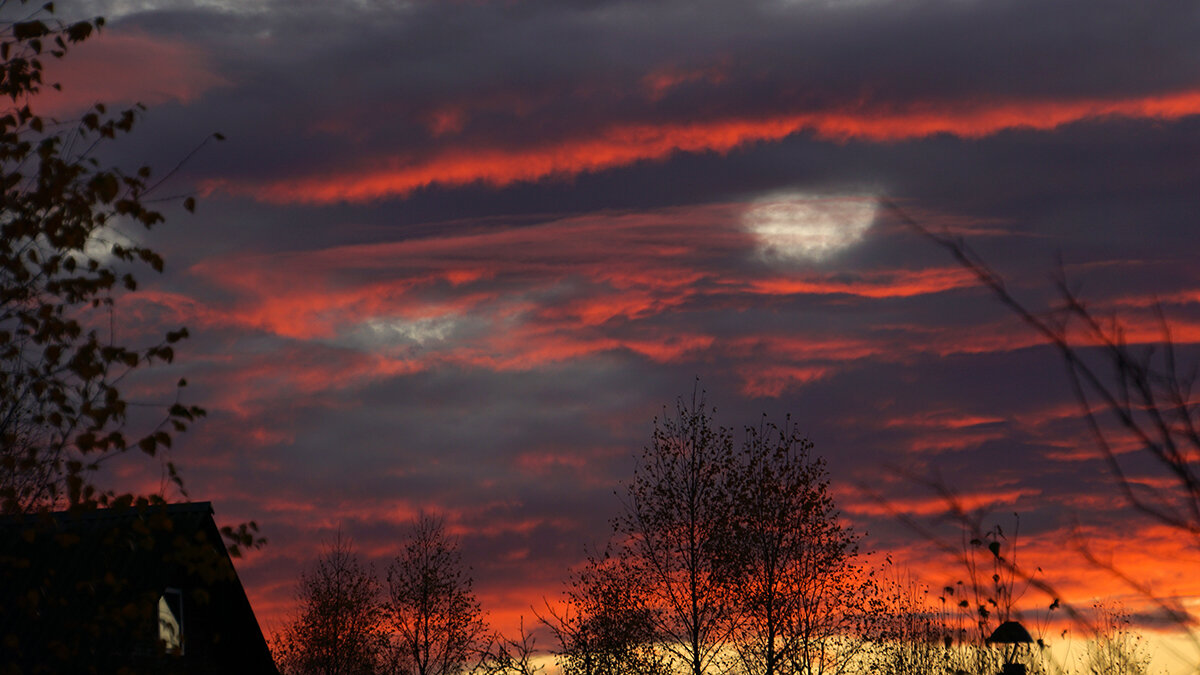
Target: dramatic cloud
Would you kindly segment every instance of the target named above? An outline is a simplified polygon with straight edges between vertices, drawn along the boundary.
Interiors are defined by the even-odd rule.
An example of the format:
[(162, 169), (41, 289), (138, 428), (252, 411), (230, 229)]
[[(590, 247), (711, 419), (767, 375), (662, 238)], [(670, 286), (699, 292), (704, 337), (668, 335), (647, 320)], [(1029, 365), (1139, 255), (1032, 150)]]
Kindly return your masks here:
[(803, 131), (813, 131), (818, 138), (840, 141), (863, 139), (873, 141), (898, 141), (950, 133), (968, 138), (984, 136), (1015, 128), (1047, 130), (1082, 120), (1116, 116), (1165, 120), (1200, 114), (1200, 90), (1151, 98), (1113, 101), (1016, 101), (981, 107), (953, 102), (917, 105), (918, 111), (896, 113), (885, 109), (856, 112), (821, 112), (796, 114), (764, 119), (737, 119), (657, 125), (626, 125), (600, 130), (597, 135), (524, 148), (448, 147), (427, 157), (387, 156), (373, 159), (371, 168), (349, 167), (345, 172), (322, 176), (274, 181), (261, 185), (243, 180), (210, 179), (201, 184), (206, 194), (221, 191), (236, 195), (248, 195), (271, 202), (325, 203), (343, 201), (366, 201), (406, 195), (428, 186), (453, 187), (481, 183), (500, 188), (515, 182), (565, 177), (621, 167), (645, 160), (660, 160), (679, 152), (727, 152), (754, 142), (778, 140)]
[[(64, 118), (95, 101), (155, 103), (133, 135), (98, 150), (122, 166), (149, 163), (163, 176), (214, 130), (230, 139), (189, 157), (157, 194), (200, 196), (195, 217), (166, 204), (169, 225), (138, 236), (167, 257), (167, 272), (117, 304), (121, 335), (146, 336), (187, 324), (192, 334), (170, 367), (127, 384), (143, 399), (186, 376), (186, 397), (210, 412), (173, 450), (195, 499), (212, 499), (222, 520), (258, 519), (272, 543), (238, 564), (267, 630), (283, 625), (298, 573), (339, 528), (383, 566), (414, 512), (440, 509), (463, 545), (495, 623), (507, 630), (607, 538), (619, 491), (664, 407), (699, 384), (731, 429), (791, 414), (828, 462), (836, 500), (865, 543), (935, 586), (961, 579), (965, 569), (936, 544), (961, 538), (945, 517), (953, 505), (926, 483), (940, 480), (967, 510), (1021, 514), (1021, 558), (1077, 605), (1113, 595), (1152, 625), (1155, 613), (1138, 593), (1079, 556), (1078, 541), (1167, 597), (1198, 598), (1187, 543), (1125, 507), (1053, 350), (981, 288), (971, 274), (882, 205), (895, 204), (934, 231), (963, 239), (1021, 301), (1053, 319), (1061, 282), (1102, 318), (1119, 317), (1126, 342), (1140, 351), (1163, 339), (1162, 310), (1181, 366), (1200, 352), (1200, 242), (1195, 233), (1200, 204), (1200, 12), (1172, 0), (778, 2), (533, 0), (455, 3), (117, 0), (60, 5), (64, 17), (108, 14), (108, 28), (53, 67), (65, 93), (42, 104)], [(1112, 445), (1138, 494), (1173, 490), (1132, 440)], [(114, 471), (131, 485), (158, 486), (158, 467)], [(895, 513), (929, 526), (934, 542), (896, 524)], [(1031, 590), (1030, 612), (1049, 603)]]

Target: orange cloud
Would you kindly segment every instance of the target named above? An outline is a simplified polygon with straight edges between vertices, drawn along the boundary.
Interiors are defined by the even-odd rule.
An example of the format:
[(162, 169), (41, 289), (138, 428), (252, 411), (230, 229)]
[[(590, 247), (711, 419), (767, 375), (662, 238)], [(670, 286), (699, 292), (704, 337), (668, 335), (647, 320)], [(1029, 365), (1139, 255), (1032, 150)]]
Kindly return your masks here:
[(882, 423), (885, 428), (905, 427), (928, 428), (951, 430), (959, 430), (973, 427), (1006, 422), (1005, 418), (993, 416), (985, 416), (959, 412), (954, 410), (932, 410), (920, 414), (888, 419)]
[(942, 267), (917, 270), (884, 270), (866, 273), (853, 280), (830, 276), (812, 276), (801, 278), (781, 276), (749, 281), (748, 286), (752, 292), (774, 295), (813, 294), (846, 294), (869, 298), (896, 298), (930, 294), (972, 286), (978, 283), (973, 275), (961, 267)]
[(743, 382), (741, 390), (746, 396), (776, 398), (793, 386), (806, 384), (826, 377), (833, 372), (833, 368), (816, 366), (788, 366), (755, 364), (742, 370), (741, 375)]
[(709, 68), (689, 69), (674, 67), (666, 67), (657, 69), (643, 77), (641, 83), (651, 101), (658, 101), (667, 95), (670, 90), (682, 85), (694, 82), (706, 82), (712, 84), (719, 84), (725, 81), (729, 76), (725, 67), (714, 66)]
[[(859, 494), (839, 502), (839, 507), (852, 514), (876, 516), (893, 516), (898, 515), (921, 516), (938, 516), (951, 513), (951, 508), (946, 499), (939, 495), (904, 498), (892, 498), (881, 504), (877, 499)], [(1038, 496), (1042, 491), (1032, 488), (1017, 488), (1004, 490), (978, 490), (973, 493), (958, 495), (959, 505), (968, 512), (980, 509), (994, 509), (1002, 507), (1008, 511), (1025, 498)]]
[(835, 337), (809, 336), (791, 335), (760, 335), (730, 338), (723, 343), (727, 353), (742, 358), (768, 354), (774, 357), (797, 361), (850, 361), (880, 355), (887, 349), (887, 345), (866, 339), (836, 336)]
[(460, 107), (448, 106), (431, 111), (427, 116), (426, 124), (431, 134), (436, 137), (460, 132), (466, 123), (467, 115), (466, 111)]
[(826, 110), (769, 116), (668, 123), (629, 123), (612, 125), (589, 134), (528, 147), (446, 147), (426, 156), (397, 156), (375, 161), (370, 166), (341, 173), (259, 183), (219, 179), (207, 182), (203, 189), (247, 196), (274, 203), (304, 203), (363, 202), (404, 195), (431, 185), (451, 187), (480, 183), (494, 186), (595, 172), (649, 160), (662, 160), (676, 153), (727, 152), (755, 143), (775, 141), (806, 130), (823, 139), (838, 141), (894, 142), (944, 134), (976, 139), (1014, 128), (1049, 130), (1080, 120), (1113, 117), (1170, 120), (1200, 114), (1200, 90), (1187, 90), (1155, 96), (1113, 99), (972, 101), (881, 105), (867, 102)]
[[(711, 363), (737, 377), (744, 395), (772, 398), (833, 377), (864, 362), (905, 363), (937, 356), (1002, 352), (1042, 345), (1044, 340), (1018, 320), (1003, 315), (986, 325), (927, 324), (878, 322), (853, 333), (819, 323), (789, 330), (775, 326), (750, 332), (728, 322), (703, 320), (732, 310), (777, 312), (779, 306), (807, 296), (823, 302), (894, 305), (920, 296), (958, 291), (985, 298), (970, 275), (957, 267), (875, 268), (850, 274), (803, 268), (783, 270), (753, 263), (751, 238), (737, 225), (742, 204), (714, 204), (641, 213), (596, 213), (519, 227), (470, 228), (463, 233), (307, 251), (207, 259), (188, 272), (218, 289), (212, 301), (149, 289), (130, 296), (131, 326), (182, 325), (232, 336), (246, 330), (282, 338), (287, 346), (233, 371), (222, 354), (208, 357), (216, 378), (192, 377), (220, 390), (216, 406), (243, 419), (251, 440), (266, 446), (288, 441), (287, 435), (252, 424), (274, 391), (299, 396), (313, 406), (335, 405), (338, 393), (385, 378), (444, 369), (521, 371), (588, 358), (639, 358), (649, 363)], [(973, 447), (1015, 428), (1034, 437), (1060, 459), (1085, 460), (1095, 457), (1087, 438), (1067, 438), (1049, 426), (1078, 414), (1070, 407), (1066, 411), (1008, 413), (1009, 420), (940, 411), (923, 418), (871, 421), (905, 432), (904, 449), (937, 452)], [(1139, 322), (1130, 341), (1158, 338), (1152, 322)], [(1008, 420), (1002, 431), (985, 425)], [(687, 316), (701, 319), (700, 325), (683, 322)]]

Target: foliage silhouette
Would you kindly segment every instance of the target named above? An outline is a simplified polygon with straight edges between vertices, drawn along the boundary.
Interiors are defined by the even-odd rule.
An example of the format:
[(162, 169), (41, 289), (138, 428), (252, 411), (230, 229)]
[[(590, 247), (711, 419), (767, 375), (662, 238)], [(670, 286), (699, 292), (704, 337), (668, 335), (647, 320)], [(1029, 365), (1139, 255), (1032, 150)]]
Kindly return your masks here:
[[(1003, 278), (960, 238), (931, 232), (890, 199), (882, 204), (903, 223), (950, 253), (959, 264), (974, 275), (996, 299), (1045, 340), (1058, 354), (1066, 369), (1069, 383), (1090, 434), (1113, 479), (1117, 491), (1128, 505), (1154, 522), (1168, 526), (1188, 538), (1194, 547), (1200, 538), (1200, 410), (1192, 392), (1196, 371), (1180, 364), (1170, 325), (1159, 304), (1154, 309), (1160, 336), (1157, 343), (1139, 347), (1126, 342), (1127, 327), (1118, 316), (1101, 317), (1073, 290), (1060, 266), (1055, 284), (1060, 302), (1051, 310), (1040, 314), (1018, 299), (1009, 289)], [(1195, 648), (1200, 651), (1200, 638), (1192, 631), (1196, 620), (1178, 600), (1157, 593), (1145, 583), (1097, 558), (1084, 542), (1077, 542), (1078, 551), (1089, 562), (1106, 570), (1152, 603), (1189, 635)], [(936, 482), (932, 485), (945, 496), (960, 523), (979, 531), (978, 523), (954, 502), (953, 490)], [(1158, 472), (1152, 479), (1168, 487), (1149, 488), (1130, 477), (1129, 466), (1137, 462)], [(1067, 603), (1061, 604), (1084, 629), (1094, 633), (1092, 622)], [(1015, 565), (1007, 568), (1023, 575)], [(1135, 453), (1116, 449), (1135, 448)]]
[(643, 578), (631, 573), (632, 568), (613, 556), (610, 550), (604, 556), (591, 558), (586, 566), (572, 575), (567, 589), (565, 607), (559, 611), (546, 602), (546, 614), (538, 617), (550, 630), (559, 646), (553, 653), (564, 675), (617, 675), (634, 672), (650, 675), (665, 675), (669, 670), (666, 657), (656, 639), (656, 622), (646, 602), (648, 595), (642, 587)]
[(733, 504), (727, 480), (735, 461), (732, 434), (724, 428), (715, 428), (703, 394), (694, 393), (689, 405), (678, 399), (674, 415), (656, 419), (651, 445), (645, 448), (626, 495), (624, 512), (614, 520), (618, 563), (625, 567), (622, 578), (643, 580), (636, 587), (644, 596), (639, 602), (652, 624), (655, 643), (667, 652), (670, 661), (694, 675), (706, 673), (724, 657), (736, 623), (737, 604), (732, 601), (738, 557), (732, 531)]
[[(43, 119), (33, 108), (44, 84), (42, 58), (64, 58), (71, 46), (92, 36), (103, 26), (103, 19), (66, 24), (52, 20), (52, 4), (22, 19), (0, 24), (0, 94), (10, 102), (0, 121), (0, 406), (0, 511), (10, 513), (114, 502), (119, 495), (93, 485), (92, 476), (100, 464), (133, 449), (152, 457), (171, 446), (173, 437), (205, 413), (202, 409), (175, 401), (163, 406), (163, 416), (145, 428), (129, 427), (130, 403), (118, 388), (134, 369), (173, 360), (175, 343), (188, 336), (185, 328), (176, 329), (148, 346), (134, 347), (118, 343), (113, 317), (115, 298), (138, 288), (133, 269), (139, 264), (161, 272), (164, 262), (158, 254), (121, 233), (122, 229), (151, 227), (164, 221), (163, 214), (148, 207), (151, 171), (146, 165), (131, 173), (102, 165), (96, 157), (99, 149), (133, 130), (142, 106), (110, 114), (101, 103), (72, 122)], [(166, 462), (166, 473), (182, 489), (182, 482), (173, 464)], [(195, 200), (188, 198), (183, 206), (193, 210)]]
[(1093, 605), (1097, 618), (1097, 632), (1089, 642), (1080, 658), (1083, 672), (1089, 675), (1146, 675), (1149, 671), (1150, 656), (1141, 636), (1131, 630), (1129, 616), (1119, 609), (1098, 602)]
[(524, 618), (522, 616), (516, 637), (493, 635), (492, 642), (485, 651), (476, 671), (484, 675), (536, 675), (545, 671), (545, 666), (535, 663), (538, 652), (536, 638), (525, 629)]
[(858, 561), (857, 536), (840, 523), (823, 460), (811, 456), (812, 445), (787, 418), (782, 428), (764, 421), (746, 430), (746, 439), (728, 480), (733, 499), (733, 535), (741, 555), (735, 595), (739, 617), (733, 642), (746, 672), (766, 675), (840, 673), (850, 669), (864, 645), (866, 626), (858, 604), (875, 594), (873, 573)]
[(867, 640), (868, 623), (860, 606), (875, 592), (872, 572), (859, 562), (856, 534), (840, 524), (823, 461), (811, 455), (812, 446), (788, 419), (782, 427), (763, 422), (747, 431), (742, 448), (736, 449), (731, 431), (714, 425), (713, 411), (698, 390), (688, 402), (678, 399), (674, 413), (655, 420), (654, 434), (625, 493), (623, 512), (613, 521), (614, 541), (573, 575), (562, 611), (547, 605), (548, 616), (542, 617), (558, 641), (556, 656), (564, 672), (591, 675), (614, 673), (733, 672), (767, 675), (837, 673), (851, 670)]
[[(447, 534), (443, 518), (422, 513), (415, 520), (401, 552), (388, 567), (387, 576), (388, 593), (385, 607), (393, 634), (393, 672), (415, 675), (450, 675), (461, 672), (486, 650), (487, 626), (480, 606), (472, 591), (473, 581), (463, 566), (457, 542)], [(508, 657), (522, 643), (512, 644), (505, 642)]]
[(291, 622), (274, 640), (272, 651), (281, 672), (287, 675), (369, 675), (380, 671), (384, 663), (387, 646), (386, 616), (381, 587), (372, 570), (360, 562), (351, 542), (339, 533), (333, 543), (327, 547), (312, 569), (302, 575), (297, 590), (298, 610)]
[[(137, 347), (119, 342), (115, 306), (121, 295), (136, 291), (138, 268), (162, 272), (163, 258), (139, 242), (134, 232), (163, 223), (163, 214), (151, 208), (152, 170), (145, 165), (129, 173), (98, 160), (100, 150), (131, 132), (144, 109), (139, 105), (113, 113), (99, 103), (74, 120), (58, 121), (37, 114), (38, 94), (45, 87), (59, 88), (43, 80), (44, 60), (65, 58), (73, 46), (98, 34), (104, 19), (64, 23), (54, 18), (53, 2), (32, 10), (23, 3), (4, 3), (2, 9), (24, 15), (0, 20), (0, 179), (0, 515), (26, 529), (0, 554), (0, 584), (26, 589), (21, 601), (0, 606), (0, 638), (12, 662), (36, 653), (42, 669), (85, 672), (103, 669), (130, 629), (129, 622), (147, 610), (146, 603), (120, 595), (125, 581), (112, 575), (81, 577), (67, 590), (55, 581), (73, 569), (72, 537), (62, 535), (63, 521), (104, 506), (133, 519), (143, 531), (124, 544), (159, 556), (165, 566), (182, 559), (204, 579), (224, 572), (228, 566), (224, 551), (196, 548), (173, 533), (171, 519), (163, 515), (164, 496), (126, 493), (96, 484), (96, 470), (127, 452), (163, 461), (175, 437), (204, 414), (202, 409), (179, 402), (180, 380), (174, 394), (150, 420), (137, 419), (120, 385), (137, 369), (173, 361), (175, 345), (188, 334), (182, 327)], [(21, 626), (38, 620), (49, 607), (75, 607), (77, 629), (46, 640), (21, 643)], [(231, 556), (263, 543), (253, 522), (220, 529)], [(61, 551), (31, 575), (27, 572), (35, 542), (57, 542)], [(186, 496), (181, 478), (172, 461), (163, 462), (164, 475)], [(181, 206), (194, 211), (196, 201), (188, 196)], [(160, 551), (162, 540), (174, 544)]]
[[(1169, 323), (1158, 305), (1155, 309), (1161, 337), (1158, 343), (1139, 350), (1126, 342), (1126, 329), (1117, 316), (1107, 320), (1095, 314), (1073, 290), (1060, 269), (1056, 285), (1061, 304), (1049, 314), (1039, 315), (1018, 300), (1003, 281), (962, 239), (930, 232), (892, 201), (885, 201), (885, 206), (910, 227), (945, 249), (1006, 307), (1047, 341), (1058, 353), (1067, 368), (1068, 378), (1096, 445), (1101, 452), (1122, 496), (1131, 506), (1156, 521), (1169, 526), (1200, 541), (1200, 443), (1200, 413), (1190, 391), (1196, 375), (1179, 365)], [(1131, 481), (1115, 449), (1128, 445), (1140, 449), (1139, 457), (1150, 459), (1174, 488), (1145, 490)]]
[[(945, 607), (947, 596), (943, 594), (941, 612), (930, 606), (927, 588), (909, 575), (884, 578), (871, 602), (870, 616), (873, 644), (865, 650), (862, 662), (868, 671), (889, 675), (921, 675), (929, 673), (950, 673), (954, 671), (953, 647), (956, 637)], [(955, 588), (948, 585), (946, 591), (952, 601)]]

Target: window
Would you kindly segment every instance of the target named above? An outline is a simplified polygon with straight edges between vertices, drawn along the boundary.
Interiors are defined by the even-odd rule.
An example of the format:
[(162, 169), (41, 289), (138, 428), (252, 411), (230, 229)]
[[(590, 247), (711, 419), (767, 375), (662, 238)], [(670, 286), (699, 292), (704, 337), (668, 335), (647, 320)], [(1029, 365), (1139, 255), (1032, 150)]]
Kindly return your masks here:
[(184, 623), (182, 590), (173, 588), (167, 588), (159, 599), (158, 606), (158, 637), (166, 652), (181, 655), (183, 651), (183, 635)]

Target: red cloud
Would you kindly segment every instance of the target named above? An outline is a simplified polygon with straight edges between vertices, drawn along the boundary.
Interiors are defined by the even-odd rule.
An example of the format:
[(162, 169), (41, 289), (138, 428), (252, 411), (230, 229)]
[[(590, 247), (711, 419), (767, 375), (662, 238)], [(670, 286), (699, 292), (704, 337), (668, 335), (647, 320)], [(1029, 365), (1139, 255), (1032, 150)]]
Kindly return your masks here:
[[(673, 317), (768, 307), (801, 295), (839, 302), (880, 303), (969, 288), (975, 279), (958, 267), (882, 268), (849, 274), (810, 269), (778, 269), (753, 262), (753, 239), (737, 225), (743, 204), (718, 204), (645, 213), (602, 213), (553, 221), (533, 226), (473, 230), (463, 234), (290, 253), (205, 260), (190, 271), (220, 289), (223, 300), (212, 302), (148, 290), (131, 297), (139, 323), (187, 324), (197, 330), (259, 331), (288, 340), (292, 345), (277, 358), (263, 357), (227, 377), (223, 406), (248, 420), (258, 411), (251, 392), (283, 390), (313, 397), (380, 378), (450, 366), (498, 371), (524, 370), (606, 353), (633, 353), (655, 363), (720, 361), (741, 379), (744, 394), (773, 398), (804, 384), (826, 379), (858, 361), (906, 362), (931, 356), (1009, 351), (1042, 344), (1038, 334), (1008, 317), (980, 326), (880, 323), (851, 335), (815, 326), (787, 333), (772, 329), (747, 333), (694, 325), (664, 327)], [(913, 448), (942, 449), (982, 440), (956, 435), (954, 439), (931, 437), (913, 440)], [(1157, 329), (1147, 320), (1126, 334), (1131, 342), (1157, 340)], [(1185, 321), (1176, 332), (1178, 342), (1196, 341), (1200, 330)], [(266, 444), (283, 437), (263, 428), (256, 436)]]
[(134, 32), (116, 32), (106, 29), (98, 35), (74, 47), (62, 62), (46, 59), (45, 82), (61, 84), (62, 91), (56, 91), (48, 86), (38, 95), (35, 106), (40, 115), (63, 116), (79, 112), (97, 103), (127, 105), (139, 102), (150, 106), (170, 101), (191, 102), (212, 88), (228, 85), (228, 81), (210, 68), (207, 55), (198, 48), (178, 40), (169, 40)]
[(742, 393), (752, 397), (777, 397), (793, 386), (805, 384), (825, 377), (833, 372), (833, 368), (817, 366), (766, 365), (755, 364), (744, 368), (741, 374), (743, 380)]
[(909, 297), (934, 293), (977, 285), (977, 281), (971, 273), (960, 267), (941, 267), (918, 270), (880, 270), (861, 275), (852, 280), (836, 277), (805, 276), (799, 277), (791, 275), (752, 280), (748, 285), (751, 291), (773, 295), (816, 294), (846, 294), (869, 298), (886, 298)]
[[(768, 116), (667, 123), (617, 123), (592, 133), (527, 147), (445, 147), (425, 156), (394, 156), (371, 161), (368, 166), (340, 173), (258, 183), (212, 180), (203, 187), (208, 191), (217, 190), (276, 203), (327, 203), (343, 201), (361, 202), (404, 196), (420, 188), (435, 185), (451, 187), (479, 183), (495, 186), (605, 170), (648, 160), (662, 160), (675, 153), (726, 152), (754, 143), (776, 141), (805, 130), (821, 138), (842, 142), (854, 140), (892, 142), (944, 134), (976, 139), (1014, 128), (1048, 130), (1080, 120), (1111, 117), (1169, 120), (1200, 114), (1200, 91), (1187, 90), (1158, 96), (1119, 99), (962, 101), (882, 105), (865, 103), (833, 109)], [(453, 125), (437, 127), (450, 131)]]
[[(924, 516), (949, 514), (952, 508), (941, 495), (932, 495), (908, 498), (892, 498), (883, 503), (869, 496), (857, 495), (839, 502), (839, 506), (847, 512), (854, 514), (877, 516), (893, 516), (898, 514)], [(1016, 488), (1000, 490), (978, 490), (968, 495), (959, 495), (959, 505), (968, 512), (983, 508), (1010, 510), (1025, 498), (1039, 495), (1042, 491), (1032, 488)]]
[(693, 82), (706, 82), (712, 84), (720, 84), (728, 78), (727, 68), (723, 66), (715, 66), (707, 68), (689, 69), (668, 66), (654, 70), (642, 78), (642, 85), (646, 91), (649, 99), (653, 101), (660, 100), (676, 87)]

